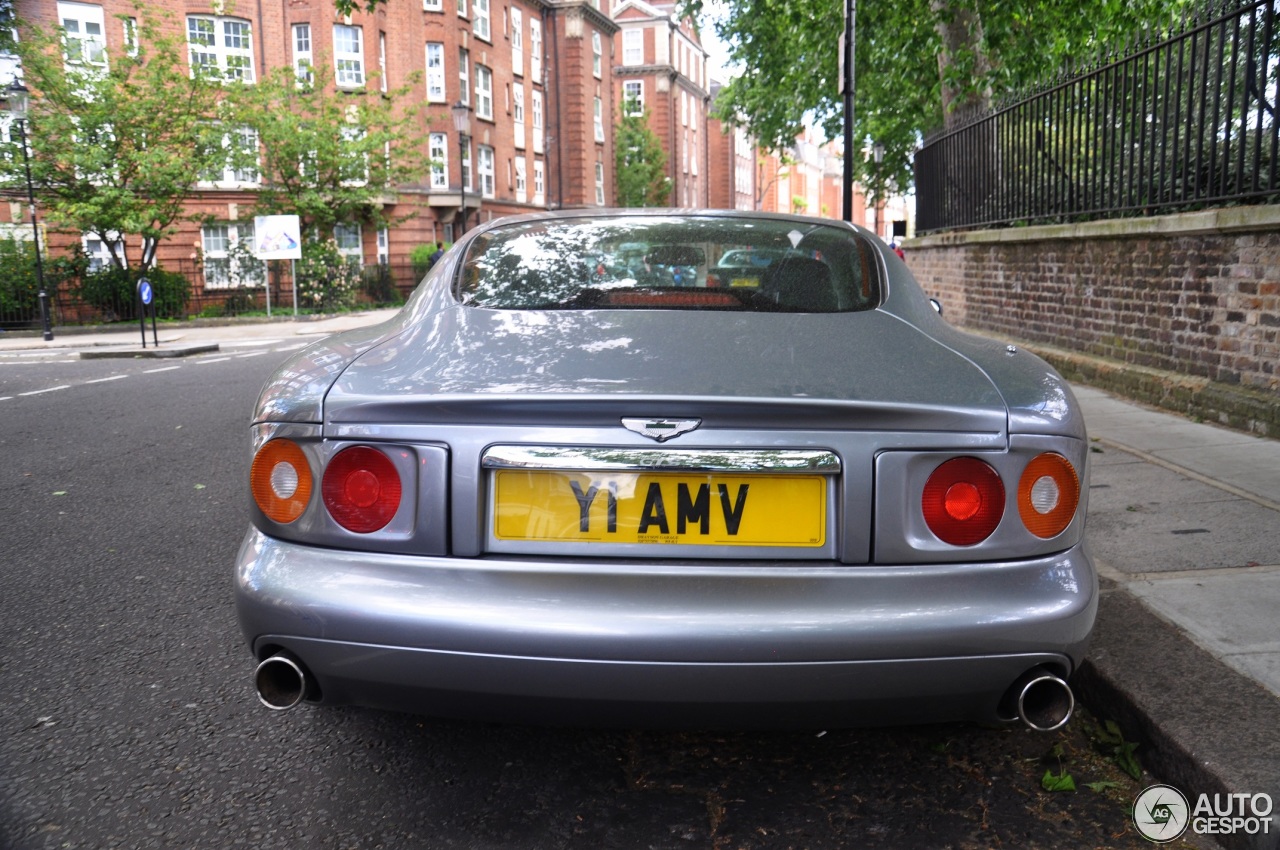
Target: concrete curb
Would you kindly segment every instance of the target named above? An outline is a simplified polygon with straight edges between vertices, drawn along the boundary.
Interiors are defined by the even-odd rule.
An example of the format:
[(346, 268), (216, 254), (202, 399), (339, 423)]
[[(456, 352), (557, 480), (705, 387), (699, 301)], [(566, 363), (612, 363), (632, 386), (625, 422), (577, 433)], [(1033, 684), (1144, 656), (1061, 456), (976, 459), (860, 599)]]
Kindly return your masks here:
[[(1194, 804), (1199, 794), (1267, 794), (1280, 805), (1280, 761), (1276, 757), (1280, 718), (1280, 699), (1253, 681), (1231, 669), (1197, 645), (1177, 627), (1159, 617), (1128, 592), (1105, 580), (1092, 645), (1086, 661), (1072, 680), (1079, 697), (1099, 719), (1116, 721), (1128, 740), (1141, 744), (1136, 753), (1152, 774), (1181, 791)], [(1269, 835), (1241, 833), (1209, 836), (1229, 850), (1277, 850), (1280, 846), (1280, 811), (1272, 811)]]
[(124, 347), (105, 347), (79, 352), (79, 358), (84, 360), (97, 359), (131, 359), (140, 358), (157, 359), (174, 358), (219, 351), (221, 346), (217, 343), (178, 345), (165, 348), (156, 347), (142, 348), (138, 346)]

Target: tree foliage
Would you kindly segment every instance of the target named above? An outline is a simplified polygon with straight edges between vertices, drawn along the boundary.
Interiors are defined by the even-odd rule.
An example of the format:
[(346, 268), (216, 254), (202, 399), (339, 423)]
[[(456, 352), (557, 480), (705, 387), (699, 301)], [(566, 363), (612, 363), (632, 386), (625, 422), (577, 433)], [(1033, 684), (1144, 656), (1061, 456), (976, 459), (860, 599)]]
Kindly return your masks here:
[[(883, 144), (886, 154), (880, 165), (855, 154), (855, 177), (865, 184), (907, 186), (910, 181), (910, 158), (924, 135), (994, 98), (1029, 86), (1070, 63), (1082, 65), (1129, 41), (1171, 25), (1187, 0), (1022, 0), (1015, 4), (994, 0), (906, 0), (888, 4), (858, 4), (855, 15), (855, 137), (860, 145)], [(720, 92), (715, 111), (723, 120), (745, 126), (763, 148), (788, 149), (806, 124), (819, 124), (832, 139), (842, 137), (844, 106), (839, 90), (838, 36), (844, 29), (844, 0), (685, 0), (682, 11), (698, 18), (706, 14), (741, 73)]]
[[(423, 151), (419, 121), (421, 110), (410, 96), (413, 78), (396, 91), (380, 92), (374, 79), (358, 90), (336, 92), (298, 78), (292, 67), (276, 68), (255, 85), (239, 87), (229, 111), (237, 124), (254, 129), (262, 152), (262, 177), (257, 202), (260, 213), (295, 214), (321, 232), (330, 233), (334, 224), (363, 222), (383, 228), (393, 222), (384, 205), (395, 187), (421, 180), (430, 162)], [(311, 69), (314, 81), (330, 76), (322, 65)]]
[(666, 174), (667, 158), (659, 140), (650, 127), (648, 109), (636, 113), (629, 103), (624, 109), (615, 134), (615, 172), (617, 183), (617, 204), (621, 207), (665, 206), (670, 204), (671, 182)]
[(98, 236), (111, 252), (114, 266), (124, 268), (124, 257), (116, 252), (119, 238), (129, 235), (141, 236), (145, 252), (133, 271), (141, 275), (153, 264), (156, 245), (187, 215), (186, 202), (194, 190), (192, 175), (213, 168), (225, 154), (221, 152), (222, 129), (211, 119), (219, 113), (220, 81), (187, 70), (185, 43), (164, 34), (147, 15), (139, 18), (136, 50), (105, 55), (105, 63), (64, 61), (63, 33), (24, 26), (16, 49), (31, 96), (28, 120), (18, 133), (11, 131), (0, 162), (0, 180), (11, 189), (26, 187), (23, 151), (18, 144), (25, 134), (32, 180), (50, 226)]

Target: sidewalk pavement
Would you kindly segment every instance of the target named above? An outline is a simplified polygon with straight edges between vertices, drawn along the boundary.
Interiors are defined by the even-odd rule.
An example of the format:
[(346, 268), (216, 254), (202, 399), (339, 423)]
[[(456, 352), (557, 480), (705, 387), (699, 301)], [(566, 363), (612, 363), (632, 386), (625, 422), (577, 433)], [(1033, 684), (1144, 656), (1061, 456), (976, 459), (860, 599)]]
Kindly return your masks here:
[[(1077, 385), (1091, 440), (1092, 471), (1087, 539), (1099, 568), (1102, 591), (1097, 627), (1088, 659), (1072, 680), (1081, 698), (1098, 719), (1116, 721), (1153, 775), (1195, 800), (1199, 794), (1268, 794), (1276, 804), (1268, 835), (1215, 836), (1224, 846), (1275, 850), (1280, 844), (1280, 442), (1195, 422)], [(379, 310), (310, 320), (168, 327), (159, 334), (162, 349), (316, 338), (390, 318), (395, 310)], [(50, 343), (31, 335), (0, 334), (0, 351), (59, 348), (114, 351), (125, 357), (142, 354), (139, 329), (90, 334), (61, 332)]]

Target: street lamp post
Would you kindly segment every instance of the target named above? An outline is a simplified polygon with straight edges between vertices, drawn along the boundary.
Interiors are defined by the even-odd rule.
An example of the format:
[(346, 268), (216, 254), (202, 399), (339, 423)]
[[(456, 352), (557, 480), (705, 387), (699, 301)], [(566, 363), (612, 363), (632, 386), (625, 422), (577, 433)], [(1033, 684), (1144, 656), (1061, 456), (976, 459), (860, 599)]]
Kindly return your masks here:
[(468, 105), (460, 101), (451, 107), (455, 128), (458, 132), (459, 142), (460, 201), (460, 221), (458, 232), (455, 236), (455, 241), (462, 236), (465, 229), (467, 215), (466, 204), (466, 189), (467, 175), (465, 169), (465, 154), (466, 148), (469, 143), (470, 129), (470, 110)]
[(876, 166), (872, 189), (872, 209), (875, 225), (876, 235), (884, 237), (878, 230), (882, 226), (881, 215), (881, 206), (883, 202), (882, 193), (882, 188), (879, 184), (879, 174), (885, 151), (884, 144), (877, 142), (872, 145), (873, 160)]
[(38, 293), (41, 315), (43, 339), (50, 342), (53, 338), (49, 301), (44, 279), (34, 189), (26, 138), (26, 123), (29, 106), (29, 90), (15, 78), (5, 90), (12, 118), (18, 125), (23, 156), (28, 194), (29, 212), (32, 228), (32, 236), (35, 252)]

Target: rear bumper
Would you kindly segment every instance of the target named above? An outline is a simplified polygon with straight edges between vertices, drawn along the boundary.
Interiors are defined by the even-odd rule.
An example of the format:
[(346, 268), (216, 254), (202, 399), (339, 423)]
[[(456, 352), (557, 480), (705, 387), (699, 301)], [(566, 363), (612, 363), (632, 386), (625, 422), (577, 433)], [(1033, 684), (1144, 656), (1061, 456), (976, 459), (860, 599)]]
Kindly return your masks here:
[(1082, 659), (1096, 614), (1097, 584), (1091, 561), (1081, 548), (1027, 562), (899, 567), (734, 563), (437, 558), (335, 551), (281, 541), (251, 530), (239, 550), (236, 602), (243, 632), (259, 659), (283, 648), (293, 653), (314, 677), (323, 703), (351, 703), (423, 713), (573, 723), (783, 725), (1010, 719), (998, 706), (1003, 692), (1024, 671), (1042, 665), (1068, 676)]

